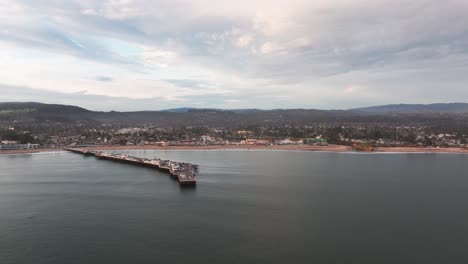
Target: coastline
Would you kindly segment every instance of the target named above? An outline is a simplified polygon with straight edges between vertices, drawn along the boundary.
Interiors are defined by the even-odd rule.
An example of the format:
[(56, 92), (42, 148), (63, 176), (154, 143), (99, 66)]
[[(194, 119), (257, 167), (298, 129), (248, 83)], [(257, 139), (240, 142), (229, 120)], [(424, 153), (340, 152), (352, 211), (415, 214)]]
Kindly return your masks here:
[[(197, 146), (164, 146), (144, 145), (142, 146), (109, 146), (89, 147), (85, 147), (82, 149), (97, 150), (269, 150), (302, 151), (325, 152), (330, 152), (343, 153), (347, 152), (366, 153), (443, 153), (464, 154), (468, 154), (468, 148), (449, 147), (449, 148), (417, 147), (377, 147), (372, 151), (354, 151), (351, 147), (342, 145), (315, 146), (313, 145), (235, 145), (219, 145)], [(56, 152), (65, 150), (63, 149), (32, 149), (30, 150), (6, 150), (0, 151), (0, 154), (27, 154), (47, 152)]]
[(154, 146), (150, 145), (140, 146), (112, 146), (90, 147), (87, 149), (98, 150), (279, 150), (302, 151), (329, 152), (334, 152), (341, 153), (346, 152), (369, 153), (451, 153), (468, 154), (468, 148), (449, 147), (447, 148), (419, 147), (377, 147), (372, 151), (355, 151), (350, 146), (340, 145), (331, 145), (326, 146), (302, 145), (219, 145), (197, 146)]
[(447, 153), (464, 154), (468, 154), (468, 148), (452, 147), (443, 148), (425, 147), (376, 147), (373, 152), (379, 153), (434, 153)]
[(56, 149), (32, 149), (10, 150), (0, 150), (0, 155), (15, 154), (31, 154), (38, 153), (51, 152), (55, 152), (64, 151), (64, 149), (58, 148)]
[(158, 146), (147, 145), (143, 146), (112, 146), (90, 147), (86, 149), (99, 150), (290, 150), (315, 151), (338, 152), (348, 152), (352, 151), (351, 147), (339, 145), (320, 146), (306, 145), (238, 145), (219, 145), (197, 146)]

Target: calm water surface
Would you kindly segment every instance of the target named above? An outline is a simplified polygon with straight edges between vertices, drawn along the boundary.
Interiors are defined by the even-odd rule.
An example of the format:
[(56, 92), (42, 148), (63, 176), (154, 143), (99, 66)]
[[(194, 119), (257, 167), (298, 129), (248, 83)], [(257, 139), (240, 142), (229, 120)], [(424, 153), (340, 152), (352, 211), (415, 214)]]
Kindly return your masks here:
[(0, 155), (0, 263), (62, 264), (67, 263), (266, 263), (468, 263), (468, 155), (434, 154), (351, 154), (275, 151), (124, 151), (133, 155), (145, 157), (161, 157), (198, 163), (202, 166), (197, 189), (183, 189), (167, 175), (151, 169), (104, 161), (69, 153), (57, 153), (26, 155)]

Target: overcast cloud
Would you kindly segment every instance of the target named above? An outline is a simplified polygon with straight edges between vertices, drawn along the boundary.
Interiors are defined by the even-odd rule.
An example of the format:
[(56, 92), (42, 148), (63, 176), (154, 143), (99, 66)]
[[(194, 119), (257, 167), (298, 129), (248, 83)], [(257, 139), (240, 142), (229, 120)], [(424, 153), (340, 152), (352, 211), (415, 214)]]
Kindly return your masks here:
[(279, 1), (267, 0), (207, 1), (148, 0), (72, 1), (21, 0), (16, 1), (0, 0), (0, 101), (35, 101), (74, 104), (97, 110), (152, 110), (177, 107), (258, 108), (314, 108), (337, 109), (392, 103), (466, 102), (468, 97), (468, 15), (468, 0), (429, 1), (425, 0), (402, 1), (388, 0), (299, 0)]

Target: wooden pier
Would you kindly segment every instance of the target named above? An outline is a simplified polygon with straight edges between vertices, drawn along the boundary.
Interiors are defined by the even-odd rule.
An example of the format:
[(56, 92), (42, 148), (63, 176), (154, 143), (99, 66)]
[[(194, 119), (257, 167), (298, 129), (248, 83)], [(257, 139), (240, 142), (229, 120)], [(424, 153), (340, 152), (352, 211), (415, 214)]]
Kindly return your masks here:
[(75, 153), (80, 154), (87, 156), (93, 156), (99, 159), (107, 160), (135, 165), (149, 167), (154, 168), (159, 170), (170, 174), (174, 178), (178, 181), (181, 186), (192, 186), (196, 185), (196, 175), (198, 172), (198, 165), (189, 163), (169, 160), (155, 159), (149, 159), (143, 158), (120, 154), (110, 154), (105, 152), (97, 151), (75, 148), (70, 148), (65, 150)]

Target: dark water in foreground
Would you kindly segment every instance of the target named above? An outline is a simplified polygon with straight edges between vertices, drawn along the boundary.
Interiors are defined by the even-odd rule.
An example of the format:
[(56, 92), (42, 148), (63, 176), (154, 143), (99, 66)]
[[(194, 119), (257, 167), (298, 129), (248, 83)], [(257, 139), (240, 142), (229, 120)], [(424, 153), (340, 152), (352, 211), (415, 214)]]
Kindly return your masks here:
[(159, 156), (199, 163), (202, 169), (197, 189), (181, 189), (176, 182), (160, 172), (68, 153), (0, 156), (0, 264), (31, 263), (38, 264), (93, 263), (468, 263), (468, 155), (432, 154), (352, 154), (298, 152), (236, 151), (136, 151), (127, 153), (148, 157)]

